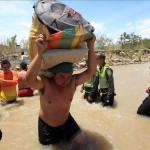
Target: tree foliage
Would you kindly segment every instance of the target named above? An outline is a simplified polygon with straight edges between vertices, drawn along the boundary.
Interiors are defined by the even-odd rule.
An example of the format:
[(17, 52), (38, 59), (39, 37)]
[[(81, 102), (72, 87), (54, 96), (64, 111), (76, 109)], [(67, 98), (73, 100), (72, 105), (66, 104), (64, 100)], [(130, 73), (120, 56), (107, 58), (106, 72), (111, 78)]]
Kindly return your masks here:
[(7, 44), (9, 51), (14, 52), (15, 52), (16, 46), (16, 38), (17, 36), (16, 35), (10, 38), (7, 38), (6, 44)]
[(96, 49), (104, 50), (107, 49), (113, 45), (113, 40), (105, 35), (102, 35), (98, 38), (97, 38), (95, 46)]
[(150, 39), (144, 38), (146, 39), (142, 39), (141, 42), (141, 48), (145, 48), (148, 49), (146, 48), (150, 49)]
[(119, 39), (118, 43), (121, 44), (121, 48), (124, 49), (132, 49), (136, 48), (140, 45), (141, 41), (142, 38), (134, 33), (134, 32), (130, 34), (128, 34), (125, 32), (122, 34), (121, 35)]
[(16, 37), (18, 36), (15, 35), (13, 36), (9, 38), (8, 37), (4, 43), (4, 41), (0, 43), (0, 55), (7, 53), (9, 53), (13, 54), (15, 52), (16, 48)]

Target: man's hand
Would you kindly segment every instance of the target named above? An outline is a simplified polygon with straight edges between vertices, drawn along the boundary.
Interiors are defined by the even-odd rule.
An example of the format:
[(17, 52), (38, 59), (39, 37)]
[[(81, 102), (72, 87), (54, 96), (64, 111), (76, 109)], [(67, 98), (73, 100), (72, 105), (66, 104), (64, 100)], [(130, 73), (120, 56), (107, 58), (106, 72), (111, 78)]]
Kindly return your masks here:
[(87, 42), (87, 46), (89, 50), (94, 50), (94, 44), (96, 40), (96, 36), (93, 34), (91, 38), (86, 41)]
[(41, 34), (39, 35), (38, 35), (35, 41), (36, 45), (37, 43), (38, 49), (38, 54), (42, 55), (42, 53), (46, 51), (48, 47), (48, 43), (45, 39), (45, 36)]
[(6, 80), (0, 78), (0, 82), (2, 83), (7, 81)]
[(93, 102), (93, 98), (90, 96), (89, 95), (87, 99), (88, 101), (89, 102)]

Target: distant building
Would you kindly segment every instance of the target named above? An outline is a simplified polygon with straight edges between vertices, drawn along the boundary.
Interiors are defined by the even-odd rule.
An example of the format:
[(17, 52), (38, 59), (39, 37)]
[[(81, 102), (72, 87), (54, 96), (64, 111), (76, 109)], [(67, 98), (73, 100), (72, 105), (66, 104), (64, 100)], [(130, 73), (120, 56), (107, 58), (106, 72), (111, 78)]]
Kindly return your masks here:
[(21, 53), (22, 50), (20, 45), (16, 45), (16, 51), (17, 53)]

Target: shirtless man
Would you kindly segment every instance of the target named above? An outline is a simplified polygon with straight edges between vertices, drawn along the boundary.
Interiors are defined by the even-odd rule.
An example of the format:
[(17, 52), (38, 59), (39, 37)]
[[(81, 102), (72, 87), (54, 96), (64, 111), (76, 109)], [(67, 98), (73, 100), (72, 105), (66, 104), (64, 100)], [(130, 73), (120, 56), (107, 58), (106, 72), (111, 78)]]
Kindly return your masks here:
[(67, 72), (66, 71), (62, 72), (55, 72), (51, 78), (43, 77), (39, 77), (38, 74), (40, 70), (42, 59), (42, 53), (46, 51), (48, 46), (47, 42), (45, 40), (44, 36), (40, 34), (35, 41), (39, 49), (36, 55), (30, 64), (30, 65), (27, 71), (26, 80), (31, 86), (33, 88), (39, 90), (40, 94), (40, 103), (39, 120), (38, 124), (39, 138), (39, 142), (44, 145), (47, 145), (56, 143), (60, 141), (61, 140), (65, 140), (78, 144), (86, 144), (86, 139), (84, 135), (81, 131), (79, 127), (69, 112), (74, 93), (75, 93), (76, 89), (77, 86), (82, 84), (91, 78), (96, 71), (96, 59), (94, 51), (94, 43), (96, 39), (97, 38), (93, 35), (91, 39), (87, 41), (88, 53), (88, 61), (87, 70), (79, 74), (73, 74), (73, 69)]
[(33, 90), (25, 80), (26, 75), (27, 71), (27, 64), (23, 62), (21, 62), (20, 65), (20, 71), (18, 73), (18, 97), (26, 97), (33, 96)]

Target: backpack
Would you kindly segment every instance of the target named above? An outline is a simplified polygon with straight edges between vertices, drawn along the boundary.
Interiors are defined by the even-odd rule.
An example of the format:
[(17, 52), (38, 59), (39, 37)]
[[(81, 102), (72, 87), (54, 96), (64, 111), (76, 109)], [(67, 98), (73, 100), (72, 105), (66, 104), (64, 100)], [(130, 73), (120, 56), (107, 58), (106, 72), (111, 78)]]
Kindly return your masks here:
[(58, 2), (55, 0), (38, 0), (34, 5), (33, 7), (36, 15), (39, 20), (49, 28), (55, 31), (62, 31), (66, 29), (73, 28), (78, 25), (82, 25), (85, 28), (90, 32), (94, 32), (95, 28), (80, 15), (82, 14), (80, 14), (73, 9), (60, 2)]

